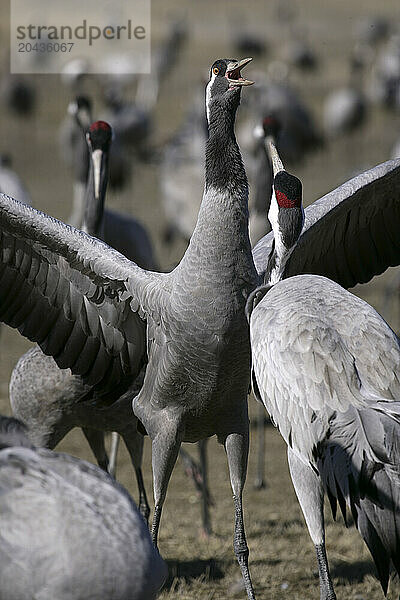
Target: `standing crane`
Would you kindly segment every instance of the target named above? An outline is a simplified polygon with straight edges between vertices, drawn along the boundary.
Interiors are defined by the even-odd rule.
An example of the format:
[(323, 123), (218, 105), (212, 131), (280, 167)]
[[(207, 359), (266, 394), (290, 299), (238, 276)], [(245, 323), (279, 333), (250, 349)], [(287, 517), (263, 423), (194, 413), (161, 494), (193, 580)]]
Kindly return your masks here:
[(226, 450), (235, 509), (234, 546), (249, 600), (255, 598), (248, 565), (248, 555), (243, 516), (242, 493), (246, 475), (249, 438), (247, 400), (250, 378), (249, 331), (244, 312), (246, 298), (257, 282), (248, 233), (248, 184), (233, 129), (242, 88), (253, 83), (241, 77), (241, 70), (250, 60), (221, 59), (212, 65), (206, 96), (209, 136), (206, 146), (206, 173), (205, 190), (197, 224), (186, 253), (178, 266), (170, 273), (155, 273), (141, 268), (102, 242), (14, 200), (0, 196), (1, 257), (0, 318), (39, 345), (44, 353), (53, 357), (60, 368), (69, 368), (87, 387), (87, 394), (79, 404), (112, 410), (125, 393), (135, 396), (130, 390), (145, 365), (144, 382), (139, 394), (133, 398), (133, 411), (151, 440), (155, 508), (152, 527), (152, 538), (156, 545), (162, 510), (170, 477), (182, 442), (194, 442), (215, 435)]
[[(338, 502), (346, 522), (346, 503), (350, 509), (356, 524), (374, 559), (383, 590), (386, 595), (391, 561), (400, 573), (400, 538), (398, 534), (400, 522), (399, 449), (396, 441), (400, 433), (400, 378), (398, 374), (400, 359), (400, 340), (370, 305), (348, 292), (335, 282), (319, 275), (300, 275), (284, 278), (296, 245), (302, 241), (301, 233), (304, 221), (300, 180), (287, 173), (278, 157), (274, 162), (274, 176), (270, 215), (274, 239), (269, 254), (264, 277), (265, 283), (251, 294), (246, 307), (250, 322), (254, 392), (267, 410), (288, 445), (288, 460), (291, 477), (312, 540), (316, 549), (319, 572), (321, 600), (336, 600), (326, 555), (323, 504), (324, 493), (328, 494), (334, 516)], [(270, 142), (272, 151), (277, 155), (274, 145)], [(344, 268), (353, 266), (346, 261)], [(334, 235), (340, 235), (340, 227)]]

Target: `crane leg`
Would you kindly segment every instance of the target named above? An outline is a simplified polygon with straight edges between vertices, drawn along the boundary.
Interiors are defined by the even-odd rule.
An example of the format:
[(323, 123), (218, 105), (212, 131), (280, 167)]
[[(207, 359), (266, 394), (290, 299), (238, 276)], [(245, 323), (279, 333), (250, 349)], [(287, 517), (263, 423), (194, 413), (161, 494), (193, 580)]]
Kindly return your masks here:
[(99, 467), (106, 471), (108, 470), (108, 457), (105, 449), (104, 438), (104, 432), (99, 430), (83, 427), (82, 430), (98, 463)]
[(152, 463), (153, 475), (154, 503), (155, 505), (151, 532), (153, 543), (157, 547), (158, 532), (160, 523), (163, 504), (165, 500), (169, 480), (179, 452), (181, 440), (169, 432), (168, 436), (158, 433), (152, 441)]
[(112, 435), (111, 442), (111, 447), (108, 467), (108, 471), (111, 476), (115, 477), (116, 470), (116, 466), (119, 444), (119, 434), (116, 432), (112, 432), (111, 437)]
[(323, 505), (324, 494), (321, 481), (318, 475), (314, 472), (312, 468), (303, 463), (288, 446), (288, 460), (290, 473), (296, 494), (303, 513), (310, 536), (315, 546), (319, 571), (320, 591), (320, 596), (321, 600), (337, 600), (330, 575), (325, 545), (325, 535)]
[[(249, 600), (255, 600), (255, 596), (248, 565), (248, 559), (249, 551), (246, 540), (243, 515), (242, 500), (242, 493), (246, 477), (249, 442), (248, 429), (245, 433), (231, 433), (226, 436), (224, 443), (227, 456), (230, 478), (233, 494), (235, 513), (234, 540), (233, 544), (236, 557), (240, 566), (247, 594)], [(247, 424), (248, 419), (244, 420)]]
[(129, 453), (135, 472), (138, 486), (139, 496), (139, 510), (147, 524), (150, 514), (150, 507), (148, 501), (144, 484), (141, 466), (142, 462), (144, 438), (136, 429), (136, 427), (130, 426), (128, 430), (120, 432)]
[(257, 466), (256, 477), (254, 483), (254, 487), (257, 489), (261, 489), (265, 488), (264, 474), (265, 468), (265, 408), (260, 402), (258, 407), (257, 422)]

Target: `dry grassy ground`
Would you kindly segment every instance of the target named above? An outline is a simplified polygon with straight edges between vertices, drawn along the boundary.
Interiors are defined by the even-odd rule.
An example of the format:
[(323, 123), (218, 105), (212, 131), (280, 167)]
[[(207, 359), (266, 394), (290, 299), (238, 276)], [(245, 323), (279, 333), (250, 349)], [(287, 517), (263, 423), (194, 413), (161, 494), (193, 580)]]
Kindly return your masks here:
[[(161, 594), (161, 599), (202, 600), (243, 597), (238, 569), (232, 550), (233, 508), (224, 452), (213, 439), (209, 442), (210, 480), (215, 505), (212, 511), (214, 533), (210, 540), (199, 540), (199, 500), (178, 464), (173, 474), (163, 515), (160, 537), (160, 550), (170, 566), (169, 582)], [(266, 456), (267, 488), (260, 492), (252, 489), (255, 465), (255, 437), (251, 438), (248, 485), (245, 492), (246, 522), (253, 579), (258, 598), (302, 600), (319, 597), (315, 557), (288, 475), (285, 447), (278, 433), (270, 425), (267, 429)], [(24, 122), (4, 113), (0, 114), (0, 151), (10, 152), (14, 157), (15, 168), (22, 174), (33, 196), (35, 207), (63, 219), (70, 211), (71, 180), (59, 158), (57, 131), (70, 97), (54, 75), (36, 79), (39, 95), (38, 110), (34, 119)], [(179, 12), (185, 15), (190, 25), (189, 41), (175, 69), (164, 86), (157, 111), (156, 138), (162, 139), (174, 130), (195, 93), (202, 93), (198, 82), (216, 57), (232, 55), (229, 43), (229, 16), (243, 7), (244, 2), (186, 1), (152, 1), (154, 43), (163, 35), (167, 21)], [(331, 87), (347, 81), (346, 60), (353, 42), (352, 33), (359, 14), (382, 14), (400, 22), (400, 6), (397, 0), (386, 0), (377, 7), (374, 0), (350, 1), (308, 0), (294, 3), (299, 13), (298, 20), (300, 29), (317, 51), (322, 65), (316, 74), (303, 75), (293, 72), (291, 79), (320, 117), (323, 97)], [(399, 117), (374, 108), (365, 130), (336, 141), (293, 171), (302, 178), (307, 203), (349, 178), (356, 171), (386, 160), (392, 145), (399, 132)], [(354, 529), (346, 531), (341, 521), (336, 524), (327, 516), (327, 548), (338, 599), (373, 600), (383, 597), (368, 553)], [(157, 168), (153, 166), (137, 166), (132, 189), (118, 197), (110, 197), (109, 204), (135, 214), (150, 228), (163, 268), (173, 265), (185, 248), (177, 243), (171, 250), (162, 246), (161, 235), (164, 219), (158, 198)], [(244, 21), (258, 32), (265, 32), (270, 46), (270, 55), (253, 66), (263, 70), (270, 58), (277, 58), (288, 32), (281, 32), (273, 15), (277, 4), (246, 0)], [(4, 328), (0, 341), (0, 411), (9, 415), (8, 382), (13, 365), (29, 344), (13, 331)], [(387, 274), (373, 283), (356, 290), (383, 313), (395, 329), (399, 329), (398, 300), (384, 300), (383, 292), (394, 278), (394, 274)], [(60, 445), (60, 450), (93, 460), (80, 431), (75, 430)], [(123, 449), (119, 456), (118, 477), (135, 497), (136, 487), (127, 454)], [(7, 53), (8, 9), (2, 0), (0, 30), (1, 56), (4, 61)], [(146, 488), (151, 489), (150, 453), (147, 439), (145, 459)], [(399, 596), (400, 586), (396, 582), (391, 584), (388, 597), (393, 600)], [(255, 404), (251, 399), (251, 413)]]

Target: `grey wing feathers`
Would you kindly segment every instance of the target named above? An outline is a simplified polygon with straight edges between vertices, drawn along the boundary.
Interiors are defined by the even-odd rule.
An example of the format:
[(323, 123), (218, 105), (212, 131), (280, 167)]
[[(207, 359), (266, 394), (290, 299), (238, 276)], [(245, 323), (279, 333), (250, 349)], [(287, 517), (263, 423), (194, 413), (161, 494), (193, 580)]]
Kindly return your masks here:
[(373, 308), (325, 277), (304, 275), (285, 279), (271, 288), (253, 310), (250, 321), (253, 368), (260, 395), (286, 442), (303, 462), (312, 465), (320, 474), (335, 514), (338, 501), (345, 517), (347, 504), (350, 508), (360, 532), (367, 544), (376, 563), (383, 589), (387, 588), (390, 558), (400, 572), (400, 383), (399, 379), (400, 343), (398, 338)]
[(400, 471), (399, 467), (400, 453), (400, 402), (393, 402), (363, 409), (350, 408), (346, 413), (338, 413), (330, 424), (329, 436), (319, 450), (317, 465), (330, 500), (334, 515), (337, 500), (346, 520), (346, 503), (350, 508), (355, 522), (374, 559), (383, 590), (387, 591), (390, 563), (390, 559), (399, 574), (400, 572)]
[(261, 398), (286, 441), (303, 460), (313, 461), (315, 449), (329, 430), (329, 424), (333, 414), (346, 412), (350, 406), (362, 407), (373, 402), (400, 399), (400, 385), (398, 369), (400, 362), (399, 340), (375, 310), (364, 302), (324, 277), (303, 275), (284, 280), (272, 287), (254, 309), (250, 321), (253, 368)]
[(145, 523), (127, 492), (109, 476), (88, 463), (43, 449), (36, 451), (25, 448), (8, 448), (0, 452), (0, 580), (18, 598), (68, 599), (107, 598), (126, 599), (154, 598), (166, 575), (165, 565), (153, 545)]
[(119, 383), (125, 377), (137, 376), (145, 359), (145, 323), (135, 311), (141, 308), (144, 315), (141, 294), (151, 275), (100, 241), (14, 200), (4, 195), (0, 195), (0, 319), (15, 328), (31, 340), (37, 342), (45, 353), (54, 357), (60, 368), (71, 368), (72, 372), (83, 377), (84, 382), (100, 391), (105, 391)]
[[(255, 378), (262, 401), (286, 442), (303, 461), (312, 462), (314, 451), (320, 440), (324, 439), (329, 427), (329, 420), (336, 410), (346, 410), (348, 403), (356, 398), (349, 398), (349, 391), (358, 396), (358, 381), (352, 359), (338, 336), (329, 338), (325, 334), (323, 325), (312, 320), (303, 321), (294, 315), (288, 305), (288, 312), (279, 310), (280, 301), (273, 287), (252, 312), (250, 324), (253, 368)], [(287, 328), (288, 318), (291, 324)]]
[[(284, 276), (289, 277), (297, 274), (310, 273), (324, 275), (346, 287), (351, 287), (358, 283), (365, 283), (375, 275), (382, 273), (386, 268), (400, 264), (400, 242), (398, 234), (400, 223), (400, 159), (383, 163), (364, 173), (355, 177), (310, 205), (305, 210), (305, 222), (303, 232), (286, 266)], [(266, 268), (273, 238), (270, 234), (261, 239), (252, 252), (257, 270), (261, 275)]]

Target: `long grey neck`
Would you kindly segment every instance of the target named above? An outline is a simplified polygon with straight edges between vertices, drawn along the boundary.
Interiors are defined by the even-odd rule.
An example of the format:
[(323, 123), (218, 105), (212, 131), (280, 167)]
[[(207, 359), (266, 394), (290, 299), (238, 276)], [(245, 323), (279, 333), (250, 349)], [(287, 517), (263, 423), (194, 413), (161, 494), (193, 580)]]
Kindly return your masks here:
[(85, 130), (77, 124), (77, 129), (76, 134), (78, 139), (75, 145), (74, 152), (74, 163), (73, 167), (74, 171), (74, 180), (81, 183), (86, 184), (87, 181), (90, 163), (90, 157), (88, 148), (85, 136)]
[[(106, 190), (107, 178), (106, 179), (105, 185), (100, 187), (100, 191), (98, 199), (95, 196), (94, 181), (94, 173), (93, 162), (91, 160), (90, 165), (85, 197), (85, 212), (82, 226), (82, 230), (91, 235), (97, 237), (102, 238), (103, 234), (104, 216), (104, 206)], [(108, 165), (105, 164), (106, 171), (108, 171)], [(103, 157), (106, 162), (108, 157)]]
[(209, 137), (206, 143), (205, 188), (196, 226), (182, 264), (198, 270), (210, 270), (213, 264), (219, 265), (220, 271), (230, 277), (233, 271), (236, 277), (246, 281), (255, 279), (255, 269), (252, 257), (248, 229), (248, 183), (240, 152), (234, 132), (235, 109), (231, 112), (220, 108), (211, 112), (209, 126)]
[(73, 203), (72, 212), (69, 221), (72, 225), (81, 229), (82, 229), (84, 222), (85, 209), (86, 189), (88, 181), (90, 166), (90, 159), (89, 152), (83, 129), (77, 123), (77, 129), (78, 142), (75, 144), (73, 164), (74, 179), (73, 190)]

